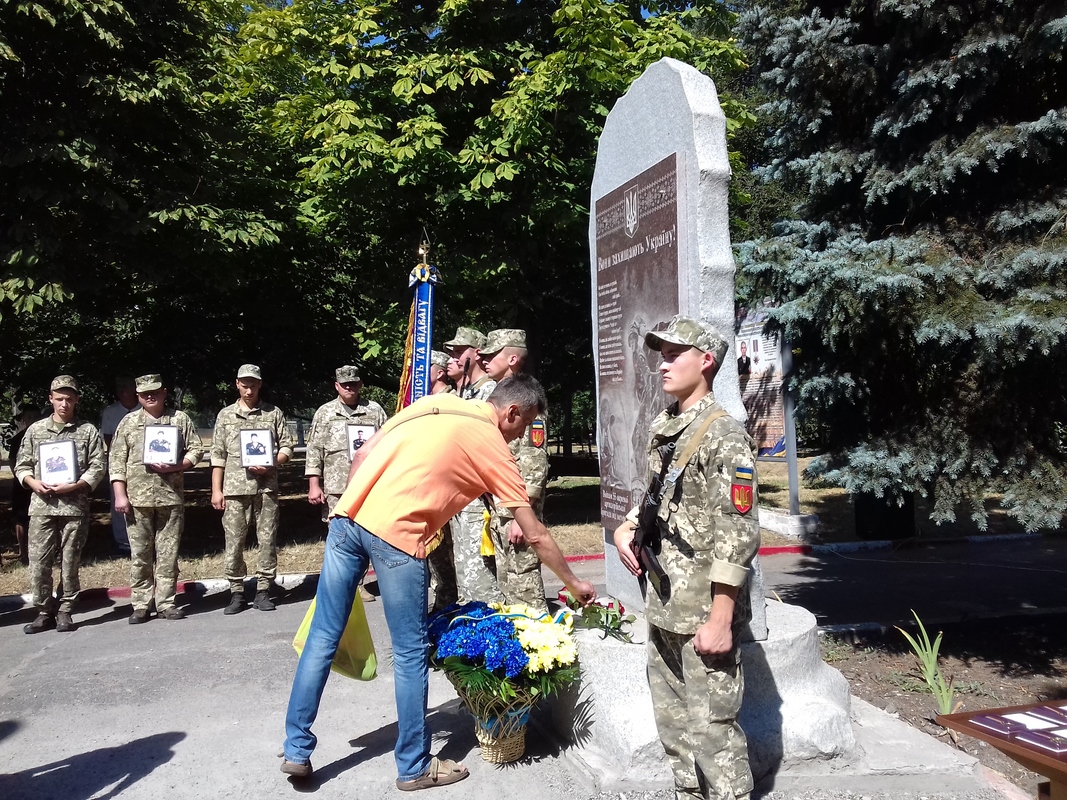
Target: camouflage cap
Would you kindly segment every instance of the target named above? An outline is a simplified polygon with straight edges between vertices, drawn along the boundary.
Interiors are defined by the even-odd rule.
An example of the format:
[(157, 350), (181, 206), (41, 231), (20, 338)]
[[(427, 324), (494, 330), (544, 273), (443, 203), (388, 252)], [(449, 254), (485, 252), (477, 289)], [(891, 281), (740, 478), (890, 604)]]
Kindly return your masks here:
[(515, 347), (524, 349), (527, 347), (525, 330), (516, 329), (499, 329), (490, 332), (487, 336), (485, 345), (481, 349), (482, 354), (490, 354), (497, 353), (505, 347)]
[(162, 382), (161, 375), (157, 374), (147, 374), (136, 378), (136, 392), (139, 393), (154, 391), (162, 388)]
[(80, 391), (76, 379), (70, 375), (64, 374), (55, 377), (51, 383), (50, 387), (50, 391), (55, 391), (61, 389), (70, 389), (80, 394)]
[(443, 369), (446, 368), (449, 356), (442, 351), (432, 350), (431, 353), (431, 364)]
[(346, 365), (335, 369), (335, 381), (341, 384), (358, 382), (362, 381), (357, 367), (352, 365)]
[(237, 375), (237, 379), (248, 378), (253, 378), (258, 380), (262, 380), (261, 371), (259, 366), (252, 364), (244, 364), (239, 369)]
[(485, 345), (486, 338), (485, 335), (473, 328), (462, 327), (458, 327), (454, 338), (443, 343), (444, 350), (449, 350), (460, 347), (472, 347), (480, 349)]
[(659, 351), (663, 343), (670, 343), (691, 346), (701, 351), (710, 353), (714, 356), (716, 365), (721, 365), (728, 349), (728, 342), (720, 333), (710, 326), (691, 318), (675, 314), (664, 331), (648, 331), (645, 335), (645, 344), (651, 349)]

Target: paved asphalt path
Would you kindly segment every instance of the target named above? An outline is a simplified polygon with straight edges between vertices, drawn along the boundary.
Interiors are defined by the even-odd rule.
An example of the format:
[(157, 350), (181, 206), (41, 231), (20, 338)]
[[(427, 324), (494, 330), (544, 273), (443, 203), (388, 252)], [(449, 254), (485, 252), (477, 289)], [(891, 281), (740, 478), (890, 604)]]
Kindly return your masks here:
[[(92, 798), (290, 798), (297, 789), (313, 788), (318, 798), (398, 798), (392, 752), (396, 731), (390, 655), (381, 602), (368, 604), (368, 618), (381, 664), (377, 680), (366, 684), (331, 675), (315, 728), (320, 744), (313, 759), (318, 779), (311, 787), (296, 787), (279, 771), (284, 715), (297, 658), (290, 643), (310, 601), (311, 591), (299, 588), (282, 597), (277, 612), (246, 611), (236, 616), (223, 616), (226, 593), (192, 599), (189, 618), (174, 622), (155, 619), (139, 627), (126, 624), (130, 608), (124, 599), (75, 616), (79, 629), (66, 635), (50, 631), (27, 637), (20, 628), (33, 617), (31, 610), (0, 614), (0, 797), (4, 800), (88, 800)], [(435, 799), (483, 796), (501, 797), (534, 780), (539, 798), (569, 800), (591, 794), (571, 791), (581, 780), (559, 756), (554, 743), (532, 735), (526, 766), (499, 769), (481, 761), (470, 717), (460, 710), (453, 689), (442, 676), (433, 673), (429, 698), (435, 752), (465, 761), (473, 774), (465, 782), (433, 791)]]
[(933, 544), (872, 551), (826, 552), (809, 555), (776, 555), (761, 559), (767, 586), (787, 602), (809, 608), (822, 626), (845, 626), (878, 623), (885, 625), (912, 621), (911, 608), (932, 625), (973, 619), (1060, 612), (1067, 613), (1067, 536), (1037, 536), (985, 543)]

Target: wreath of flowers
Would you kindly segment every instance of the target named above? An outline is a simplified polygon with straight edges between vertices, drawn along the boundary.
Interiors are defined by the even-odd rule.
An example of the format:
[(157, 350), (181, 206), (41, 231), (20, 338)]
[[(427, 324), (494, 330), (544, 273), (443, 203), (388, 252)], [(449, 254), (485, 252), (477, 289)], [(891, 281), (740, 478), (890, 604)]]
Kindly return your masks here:
[(447, 608), (430, 618), (428, 627), (431, 651), (430, 666), (444, 672), (469, 710), (483, 724), (528, 710), (538, 699), (555, 693), (578, 678), (577, 646), (571, 634), (572, 622), (570, 613), (566, 609), (554, 618), (523, 605), (488, 604), (477, 602)]

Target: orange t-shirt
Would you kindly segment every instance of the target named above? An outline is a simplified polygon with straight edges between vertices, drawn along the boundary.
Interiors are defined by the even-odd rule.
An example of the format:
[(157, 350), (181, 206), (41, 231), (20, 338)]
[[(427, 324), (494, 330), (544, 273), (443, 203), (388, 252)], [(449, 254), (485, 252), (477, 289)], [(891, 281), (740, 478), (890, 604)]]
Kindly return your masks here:
[(399, 413), (384, 425), (374, 446), (359, 468), (335, 507), (335, 513), (352, 519), (368, 531), (411, 556), (449, 520), (475, 498), (487, 492), (495, 496), (497, 505), (512, 508), (530, 505), (518, 466), (497, 426), (494, 408), (486, 402), (463, 400), (452, 394), (426, 396)]

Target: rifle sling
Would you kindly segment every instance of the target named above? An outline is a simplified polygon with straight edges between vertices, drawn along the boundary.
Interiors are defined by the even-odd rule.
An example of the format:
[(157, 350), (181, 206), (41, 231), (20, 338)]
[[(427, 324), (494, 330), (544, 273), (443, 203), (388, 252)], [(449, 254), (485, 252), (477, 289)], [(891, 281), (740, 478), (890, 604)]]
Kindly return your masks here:
[(675, 486), (682, 473), (699, 448), (703, 438), (714, 422), (723, 417), (727, 416), (727, 412), (722, 409), (717, 409), (706, 417), (694, 434), (689, 438), (685, 447), (667, 472), (667, 479), (662, 488), (661, 498), (665, 498), (673, 492)]

